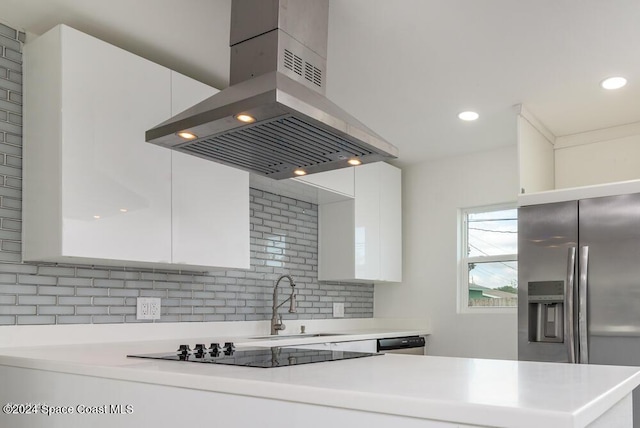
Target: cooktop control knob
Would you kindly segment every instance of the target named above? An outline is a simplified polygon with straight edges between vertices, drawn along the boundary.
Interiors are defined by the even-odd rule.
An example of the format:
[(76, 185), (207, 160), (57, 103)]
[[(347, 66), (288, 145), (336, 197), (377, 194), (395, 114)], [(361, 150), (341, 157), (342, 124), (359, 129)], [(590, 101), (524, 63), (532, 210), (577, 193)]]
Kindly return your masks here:
[(225, 347), (224, 351), (225, 355), (233, 355), (234, 351), (235, 351), (235, 347), (233, 343), (234, 342), (225, 342), (224, 349)]
[(177, 352), (182, 355), (186, 355), (190, 354), (191, 349), (190, 349), (189, 345), (179, 345), (179, 350), (178, 348)]
[(206, 351), (207, 350), (206, 345), (202, 344), (196, 344), (195, 347), (194, 352), (195, 350), (195, 355), (197, 358), (201, 358), (204, 357), (204, 354)]
[(218, 357), (220, 353), (220, 347), (219, 343), (211, 343), (210, 352), (211, 356), (214, 357)]

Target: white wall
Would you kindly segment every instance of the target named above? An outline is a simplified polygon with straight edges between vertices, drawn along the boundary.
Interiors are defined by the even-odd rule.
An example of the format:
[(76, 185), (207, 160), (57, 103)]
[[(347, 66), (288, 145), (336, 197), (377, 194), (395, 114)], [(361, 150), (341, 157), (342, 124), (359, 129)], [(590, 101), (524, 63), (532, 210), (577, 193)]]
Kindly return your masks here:
[(457, 314), (458, 233), (457, 217), (459, 208), (487, 205), (515, 201), (518, 193), (517, 151), (515, 146), (490, 151), (418, 164), (403, 169), (403, 225), (404, 252), (403, 283), (376, 285), (374, 317), (430, 317), (432, 329), (427, 351), (431, 355), (512, 359), (517, 358), (517, 324), (515, 311), (507, 314)]
[(640, 179), (640, 122), (627, 125), (560, 137), (556, 138), (555, 157), (555, 167), (556, 185), (557, 189)]

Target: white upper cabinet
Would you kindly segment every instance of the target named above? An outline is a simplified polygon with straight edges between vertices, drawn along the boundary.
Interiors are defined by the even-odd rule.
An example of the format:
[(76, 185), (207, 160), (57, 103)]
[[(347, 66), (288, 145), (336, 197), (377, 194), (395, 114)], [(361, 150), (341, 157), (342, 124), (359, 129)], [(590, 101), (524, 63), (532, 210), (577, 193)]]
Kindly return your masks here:
[(369, 279), (373, 280), (382, 279), (381, 272), (380, 211), (381, 206), (380, 169), (380, 165), (367, 164), (358, 168), (355, 175), (357, 194), (354, 202), (355, 250), (355, 278)]
[(171, 222), (169, 172), (171, 155), (161, 147), (153, 147), (144, 141), (144, 130), (163, 120), (171, 113), (166, 102), (170, 86), (170, 72), (134, 55), (122, 55), (122, 50), (64, 27), (61, 32), (62, 42), (62, 140), (62, 200), (63, 254), (70, 256), (170, 263), (170, 235), (158, 231), (166, 231)]
[(584, 196), (574, 197), (572, 192), (554, 193), (544, 194), (548, 192), (564, 189), (594, 188), (577, 190), (576, 195), (606, 195), (599, 186), (619, 183), (625, 187), (624, 182), (640, 180), (640, 123), (634, 123), (594, 130), (586, 130), (573, 134), (556, 136), (523, 106), (519, 104), (517, 120), (517, 137), (519, 160), (519, 202), (528, 204), (534, 201), (559, 201), (562, 196), (571, 200)]
[[(355, 193), (354, 167), (347, 167), (340, 169), (312, 174), (307, 176), (293, 178), (291, 179), (323, 190), (345, 196), (349, 198), (353, 198)], [(319, 203), (325, 203), (325, 201), (319, 201)], [(330, 199), (326, 202), (332, 202)]]
[(401, 171), (397, 168), (382, 162), (354, 167), (355, 177), (354, 199), (319, 205), (319, 280), (374, 282), (398, 282), (402, 280), (402, 235), (401, 212)]
[[(172, 201), (172, 151), (145, 142), (145, 131), (172, 116), (172, 100), (193, 99), (195, 91), (204, 98), (213, 92), (201, 84), (188, 85), (190, 80), (158, 65), (68, 27), (60, 25), (25, 46), (25, 106), (23, 256), (24, 261), (42, 261), (141, 266), (171, 266), (176, 263), (172, 240), (177, 239), (172, 232), (172, 212), (176, 210), (176, 201)], [(217, 267), (217, 264), (201, 264), (202, 259), (183, 256), (179, 262), (197, 267)], [(199, 183), (183, 183), (200, 177), (186, 177), (180, 187), (194, 187), (200, 190), (200, 199), (207, 197), (207, 190)], [(204, 208), (192, 199), (184, 209), (196, 211)], [(215, 218), (215, 211), (200, 214)], [(248, 189), (247, 185), (247, 230), (248, 235)], [(172, 93), (172, 80), (176, 83)]]
[(517, 131), (519, 174), (519, 193), (522, 194), (553, 190), (555, 186), (554, 166), (555, 162), (554, 146), (556, 137), (520, 104), (517, 119)]
[(340, 169), (317, 173), (306, 176), (279, 180), (275, 180), (255, 174), (250, 174), (250, 187), (271, 193), (302, 201), (320, 205), (328, 203), (350, 200), (354, 198), (354, 167), (346, 167)]
[(402, 280), (402, 195), (401, 170), (390, 165), (382, 163), (379, 168), (379, 172), (378, 181), (380, 185), (380, 229), (380, 277), (382, 281), (399, 282)]
[[(172, 205), (173, 209), (172, 234), (172, 259), (174, 263), (207, 266), (248, 269), (250, 264), (249, 249), (249, 174), (244, 171), (178, 152), (172, 150)], [(215, 89), (172, 71), (172, 116), (216, 93)]]
[(24, 211), (24, 261), (87, 261), (98, 259), (159, 263), (171, 263), (171, 234), (170, 151), (145, 143), (144, 131), (170, 116), (170, 71), (155, 64), (65, 26), (59, 26), (25, 46)]

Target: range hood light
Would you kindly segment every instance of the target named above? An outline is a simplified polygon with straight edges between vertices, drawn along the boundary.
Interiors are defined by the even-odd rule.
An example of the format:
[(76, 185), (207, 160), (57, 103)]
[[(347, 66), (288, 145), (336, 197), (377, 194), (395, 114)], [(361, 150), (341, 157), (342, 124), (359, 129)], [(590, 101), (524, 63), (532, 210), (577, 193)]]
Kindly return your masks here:
[(348, 160), (348, 164), (349, 164), (353, 166), (357, 166), (362, 164), (362, 161), (358, 159), (354, 158)]
[(303, 176), (307, 174), (306, 171), (305, 171), (301, 169), (297, 169), (293, 171), (294, 173), (295, 174), (299, 176)]
[(256, 119), (252, 116), (245, 114), (238, 114), (234, 116), (237, 120), (242, 122), (245, 123), (252, 123), (256, 121)]
[(193, 140), (197, 138), (198, 137), (194, 134), (190, 132), (186, 131), (181, 131), (176, 134), (180, 137), (187, 140)]

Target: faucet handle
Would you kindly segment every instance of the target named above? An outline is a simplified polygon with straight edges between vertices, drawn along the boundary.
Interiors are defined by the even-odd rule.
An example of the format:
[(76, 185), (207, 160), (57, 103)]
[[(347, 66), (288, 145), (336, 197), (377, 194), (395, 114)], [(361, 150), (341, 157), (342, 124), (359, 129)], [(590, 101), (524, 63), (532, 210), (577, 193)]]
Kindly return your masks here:
[(274, 329), (277, 331), (285, 330), (286, 329), (286, 325), (283, 323), (282, 318), (281, 316), (278, 316), (277, 321), (278, 322), (274, 323)]

